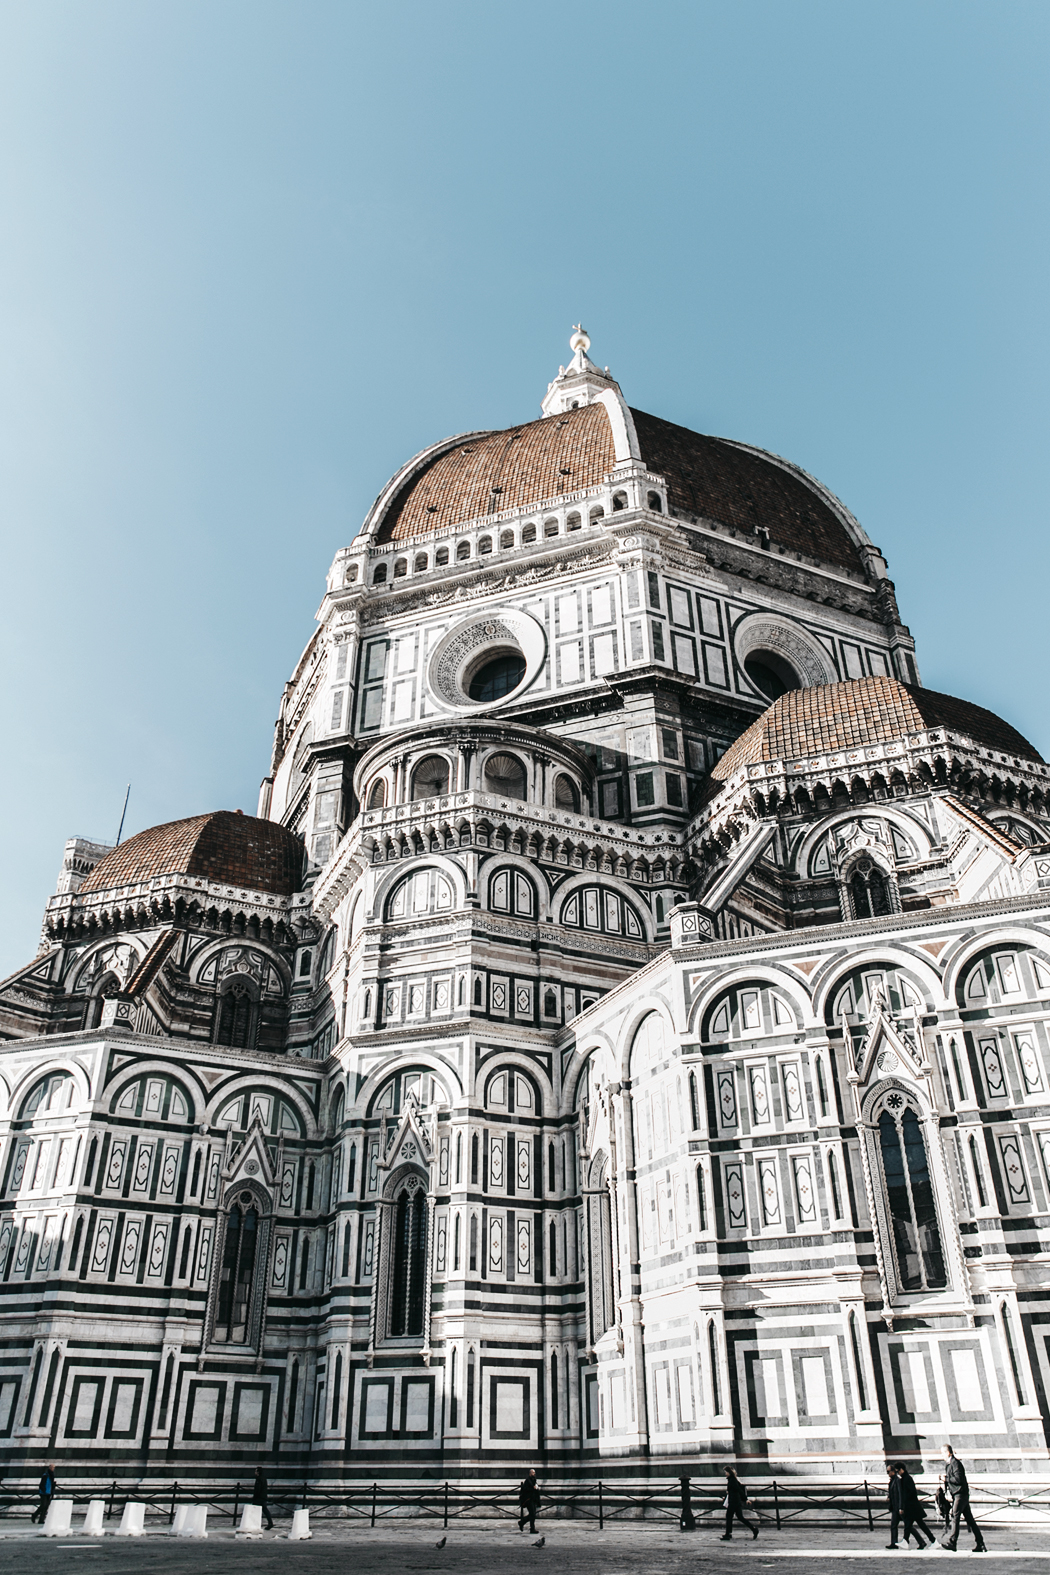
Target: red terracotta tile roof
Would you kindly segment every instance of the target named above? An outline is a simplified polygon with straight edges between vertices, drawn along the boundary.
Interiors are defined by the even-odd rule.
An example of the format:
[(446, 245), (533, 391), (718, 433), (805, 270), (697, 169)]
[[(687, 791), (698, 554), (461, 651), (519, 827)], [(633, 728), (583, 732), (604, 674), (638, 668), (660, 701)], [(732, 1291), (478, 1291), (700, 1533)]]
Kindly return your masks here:
[(103, 856), (79, 890), (84, 894), (138, 884), (157, 876), (183, 873), (256, 891), (288, 895), (300, 889), (304, 849), (298, 837), (278, 823), (227, 811), (217, 811), (150, 828), (133, 836)]
[(723, 755), (711, 773), (715, 781), (725, 781), (743, 767), (760, 762), (786, 760), (843, 749), (852, 749), (893, 741), (908, 735), (942, 727), (965, 735), (981, 746), (1040, 763), (1042, 758), (1028, 741), (1000, 717), (975, 704), (883, 676), (877, 676), (789, 691), (774, 702)]
[(574, 490), (599, 484), (616, 462), (611, 428), (604, 405), (593, 404), (514, 428), (473, 437), (436, 457), (412, 476), (388, 508), (376, 538), (379, 543), (410, 539), (508, 509), (526, 509)]
[(669, 508), (703, 516), (751, 534), (759, 525), (769, 530), (771, 543), (856, 572), (864, 566), (852, 537), (829, 505), (806, 482), (773, 461), (717, 437), (705, 436), (640, 411), (632, 411), (642, 454), (648, 468), (667, 477)]
[[(531, 508), (577, 489), (600, 484), (616, 462), (612, 432), (604, 405), (593, 404), (504, 431), (476, 435), (433, 458), (412, 475), (388, 507), (375, 538), (378, 544), (410, 540), (506, 510)], [(640, 411), (632, 411), (644, 464), (667, 479), (670, 508), (713, 519), (749, 534), (759, 525), (769, 530), (771, 543), (835, 566), (863, 572), (864, 565), (850, 534), (828, 503), (803, 480), (772, 460), (719, 438), (702, 435)]]

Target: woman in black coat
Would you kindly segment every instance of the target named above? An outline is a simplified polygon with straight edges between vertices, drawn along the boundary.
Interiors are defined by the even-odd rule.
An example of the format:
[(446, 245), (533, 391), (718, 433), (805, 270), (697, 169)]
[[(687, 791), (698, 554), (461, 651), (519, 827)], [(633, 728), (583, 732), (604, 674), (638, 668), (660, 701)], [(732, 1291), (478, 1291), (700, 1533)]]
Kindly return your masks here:
[(752, 1525), (745, 1517), (743, 1511), (744, 1506), (747, 1502), (747, 1494), (743, 1484), (739, 1480), (734, 1468), (727, 1466), (725, 1472), (727, 1489), (724, 1502), (725, 1512), (725, 1532), (720, 1540), (732, 1540), (732, 1524), (735, 1517), (750, 1530), (754, 1540), (759, 1534), (758, 1524)]

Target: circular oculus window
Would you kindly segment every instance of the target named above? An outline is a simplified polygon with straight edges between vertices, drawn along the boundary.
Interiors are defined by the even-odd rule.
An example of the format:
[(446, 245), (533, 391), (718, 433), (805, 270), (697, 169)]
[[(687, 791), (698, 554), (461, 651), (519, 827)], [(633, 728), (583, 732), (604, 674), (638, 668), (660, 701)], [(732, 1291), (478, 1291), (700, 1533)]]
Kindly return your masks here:
[(547, 637), (536, 619), (516, 609), (501, 609), (485, 614), (479, 614), (451, 629), (438, 644), (428, 665), (428, 683), (432, 694), (443, 705), (466, 712), (498, 705), (519, 696), (534, 682), (545, 660)]
[(834, 682), (836, 675), (827, 657), (804, 632), (790, 621), (757, 612), (744, 618), (735, 631), (733, 641), (738, 661), (756, 690), (769, 702), (790, 690)]

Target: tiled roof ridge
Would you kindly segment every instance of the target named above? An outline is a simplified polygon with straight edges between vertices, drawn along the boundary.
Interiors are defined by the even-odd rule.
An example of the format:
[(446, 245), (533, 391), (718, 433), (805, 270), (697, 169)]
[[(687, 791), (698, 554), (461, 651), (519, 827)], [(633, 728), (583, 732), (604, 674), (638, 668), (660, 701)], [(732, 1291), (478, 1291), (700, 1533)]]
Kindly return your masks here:
[(723, 782), (745, 766), (832, 751), (869, 746), (942, 727), (968, 736), (981, 746), (1042, 763), (1038, 751), (1009, 724), (983, 707), (884, 675), (869, 676), (791, 690), (780, 697), (734, 742), (713, 768), (712, 779)]
[(555, 501), (559, 495), (599, 484), (616, 463), (612, 427), (604, 403), (597, 402), (498, 430), (470, 434), (443, 447), (409, 475), (386, 509), (375, 537), (377, 544), (413, 540), (440, 529), (447, 529), (512, 508), (526, 509)]
[(115, 847), (100, 860), (81, 887), (78, 896), (140, 883), (156, 877), (174, 874), (196, 875), (247, 889), (289, 894), (298, 889), (301, 873), (301, 845), (296, 835), (278, 822), (243, 815), (240, 811), (218, 810), (147, 828)]
[(750, 535), (758, 528), (768, 530), (771, 544), (868, 577), (867, 563), (844, 517), (853, 517), (820, 483), (792, 463), (764, 449), (727, 438), (701, 433), (631, 406), (643, 462), (648, 469), (665, 477), (670, 511), (710, 519)]
[(1025, 851), (1025, 845), (1005, 833), (963, 802), (958, 796), (952, 793), (943, 794), (943, 800), (959, 818), (976, 830), (1013, 859)]

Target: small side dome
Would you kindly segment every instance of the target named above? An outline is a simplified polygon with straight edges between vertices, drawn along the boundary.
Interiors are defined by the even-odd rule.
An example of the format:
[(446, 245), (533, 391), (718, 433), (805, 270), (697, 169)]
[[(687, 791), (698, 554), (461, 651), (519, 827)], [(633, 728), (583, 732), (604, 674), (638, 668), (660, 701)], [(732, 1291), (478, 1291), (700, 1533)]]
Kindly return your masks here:
[(276, 822), (227, 811), (217, 811), (154, 827), (134, 835), (102, 857), (79, 891), (85, 894), (139, 884), (159, 876), (185, 874), (261, 892), (290, 895), (300, 889), (303, 863), (303, 844), (293, 832)]
[(833, 751), (873, 746), (940, 728), (965, 736), (978, 745), (1042, 765), (1042, 757), (1022, 735), (997, 715), (975, 704), (884, 676), (870, 677), (791, 690), (777, 698), (718, 761), (711, 774), (712, 782), (725, 782), (744, 766)]

